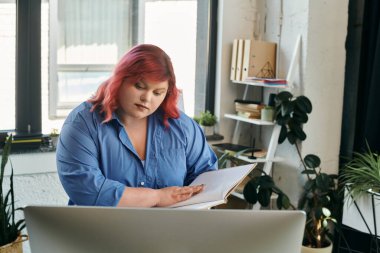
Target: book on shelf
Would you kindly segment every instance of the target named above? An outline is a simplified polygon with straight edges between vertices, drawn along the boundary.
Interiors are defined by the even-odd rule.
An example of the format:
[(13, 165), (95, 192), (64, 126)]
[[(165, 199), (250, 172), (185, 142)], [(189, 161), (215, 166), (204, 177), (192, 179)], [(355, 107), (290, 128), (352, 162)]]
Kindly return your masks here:
[(245, 104), (257, 104), (259, 105), (263, 102), (254, 100), (240, 99), (236, 99), (233, 101), (238, 103)]
[(243, 46), (243, 53), (242, 74), (242, 78), (239, 80), (244, 80), (250, 76), (267, 77), (271, 78), (275, 76), (276, 70), (276, 50), (277, 44), (272, 42), (257, 40), (245, 39)]
[(261, 117), (261, 111), (263, 107), (264, 109), (264, 105), (260, 104), (256, 104), (244, 103), (235, 102), (235, 109), (237, 113), (237, 115), (242, 117), (256, 119), (260, 119)]
[(270, 85), (287, 85), (287, 80), (285, 79), (271, 78), (267, 78), (251, 77), (247, 77), (243, 80), (246, 82), (250, 82), (259, 83)]
[(237, 59), (238, 41), (238, 39), (234, 39), (233, 42), (232, 50), (231, 65), (230, 80), (234, 81), (235, 79), (236, 81), (236, 75)]
[(236, 111), (240, 111), (255, 112), (259, 111), (259, 113), (261, 109), (264, 108), (264, 105), (258, 104), (244, 104), (236, 102), (235, 103), (235, 107)]
[(237, 50), (236, 68), (235, 79), (237, 81), (241, 81), (242, 79), (242, 72), (243, 56), (244, 44), (244, 40), (242, 39), (238, 39)]
[(203, 191), (184, 201), (175, 204), (168, 207), (174, 208), (191, 209), (204, 209), (212, 207), (217, 205), (227, 203), (227, 198), (231, 193), (255, 167), (258, 164), (254, 163), (256, 164), (251, 164), (212, 171), (205, 172), (199, 175), (190, 185), (199, 185), (203, 183), (204, 187)]
[(261, 119), (261, 112), (253, 112), (241, 111), (237, 111), (237, 114), (236, 115), (244, 118), (251, 119)]

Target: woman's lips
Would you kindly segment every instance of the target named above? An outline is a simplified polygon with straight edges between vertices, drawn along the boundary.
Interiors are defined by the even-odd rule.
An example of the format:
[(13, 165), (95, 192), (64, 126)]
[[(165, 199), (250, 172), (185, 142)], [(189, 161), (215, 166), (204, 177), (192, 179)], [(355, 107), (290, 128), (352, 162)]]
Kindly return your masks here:
[(145, 109), (146, 110), (150, 109), (149, 108), (141, 104), (135, 104), (139, 109), (143, 109), (144, 110)]

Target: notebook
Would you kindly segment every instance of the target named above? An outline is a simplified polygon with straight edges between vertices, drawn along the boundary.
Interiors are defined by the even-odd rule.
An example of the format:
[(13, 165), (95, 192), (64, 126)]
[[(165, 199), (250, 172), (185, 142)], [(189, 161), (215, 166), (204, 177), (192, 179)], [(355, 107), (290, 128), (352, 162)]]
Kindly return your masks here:
[(300, 252), (305, 222), (305, 214), (301, 211), (239, 210), (235, 209), (225, 210), (218, 209), (212, 210), (183, 210), (164, 208), (127, 208), (64, 206), (66, 207), (43, 206), (27, 206), (24, 210), (28, 233), (30, 237), (30, 245), (32, 253), (82, 253), (86, 252), (97, 253), (125, 252), (136, 253), (231, 253), (235, 252), (244, 253), (289, 253)]

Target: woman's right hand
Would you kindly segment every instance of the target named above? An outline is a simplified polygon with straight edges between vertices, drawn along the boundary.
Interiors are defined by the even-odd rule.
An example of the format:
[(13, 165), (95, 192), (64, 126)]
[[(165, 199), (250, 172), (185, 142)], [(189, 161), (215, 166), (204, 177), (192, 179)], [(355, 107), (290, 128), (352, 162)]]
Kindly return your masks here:
[(204, 185), (199, 185), (195, 186), (188, 186), (180, 187), (176, 186), (168, 187), (160, 189), (157, 190), (158, 196), (158, 201), (156, 205), (158, 207), (164, 207), (172, 205), (178, 202), (180, 202), (186, 200), (195, 195), (199, 193), (204, 189)]

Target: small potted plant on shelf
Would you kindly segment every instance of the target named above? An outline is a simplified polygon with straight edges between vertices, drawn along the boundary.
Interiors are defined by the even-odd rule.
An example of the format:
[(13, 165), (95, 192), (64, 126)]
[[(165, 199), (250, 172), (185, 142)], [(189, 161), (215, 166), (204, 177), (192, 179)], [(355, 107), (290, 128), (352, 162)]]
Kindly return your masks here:
[(274, 108), (272, 106), (266, 105), (261, 109), (261, 120), (266, 121), (272, 122), (274, 117)]
[(52, 143), (52, 147), (55, 148), (57, 147), (57, 144), (59, 136), (59, 130), (56, 128), (54, 128), (51, 130), (50, 137)]
[(277, 199), (276, 204), (279, 209), (297, 209), (305, 211), (307, 219), (305, 227), (303, 244), (305, 248), (302, 252), (306, 252), (307, 247), (312, 248), (321, 248), (330, 247), (330, 253), (332, 249), (332, 232), (333, 224), (337, 222), (334, 218), (338, 211), (340, 200), (337, 179), (337, 175), (325, 174), (320, 167), (320, 158), (312, 153), (302, 157), (299, 146), (300, 142), (306, 139), (306, 133), (302, 130), (302, 125), (308, 121), (308, 115), (312, 110), (312, 105), (309, 99), (304, 96), (295, 97), (289, 92), (284, 91), (279, 93), (276, 97), (276, 109), (275, 118), (276, 124), (281, 125), (281, 130), (278, 143), (282, 143), (286, 140), (295, 147), (302, 166), (302, 173), (306, 178), (302, 193), (297, 205), (293, 205), (288, 197), (280, 188), (276, 186), (273, 178), (269, 175), (263, 174), (250, 180), (246, 185), (244, 189), (244, 197), (249, 203), (254, 204), (258, 202), (263, 206), (269, 206), (272, 194), (277, 194)]
[(206, 136), (209, 136), (214, 134), (214, 127), (217, 122), (217, 117), (209, 111), (207, 109), (206, 111), (201, 113), (200, 116), (201, 117), (194, 117), (194, 120), (198, 122), (203, 128), (204, 132)]
[(21, 232), (25, 226), (25, 222), (23, 218), (17, 221), (15, 216), (16, 214), (15, 201), (14, 191), (13, 174), (13, 169), (11, 164), (11, 173), (9, 179), (9, 190), (5, 192), (5, 184), (6, 180), (4, 171), (9, 158), (10, 150), (11, 148), (12, 136), (9, 136), (2, 151), (1, 167), (0, 182), (0, 253), (4, 252), (9, 253), (18, 253), (22, 252), (22, 242), (26, 240), (26, 236), (21, 235)]

